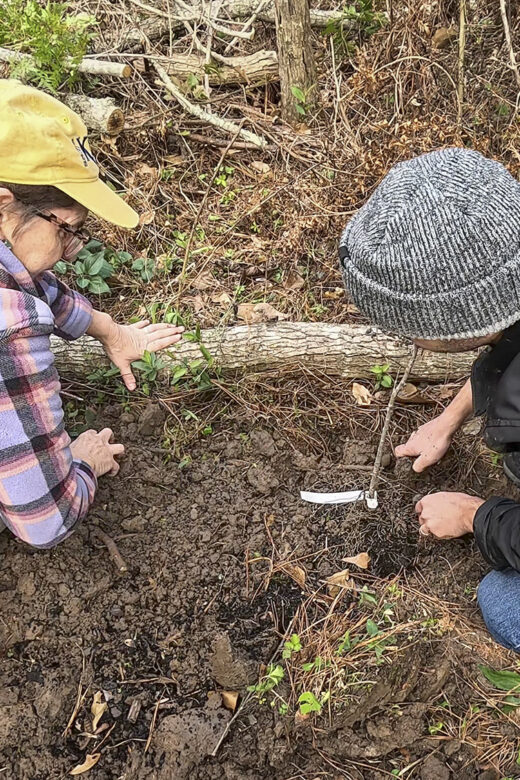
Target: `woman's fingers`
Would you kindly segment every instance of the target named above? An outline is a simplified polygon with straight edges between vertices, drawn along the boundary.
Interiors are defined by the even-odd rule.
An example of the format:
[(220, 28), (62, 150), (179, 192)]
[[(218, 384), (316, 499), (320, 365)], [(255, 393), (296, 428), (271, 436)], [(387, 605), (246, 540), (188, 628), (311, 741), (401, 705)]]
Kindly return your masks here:
[(99, 435), (102, 440), (103, 441), (108, 444), (113, 434), (113, 433), (112, 429), (108, 428), (103, 428), (99, 433)]
[(179, 334), (170, 334), (166, 336), (159, 336), (153, 340), (148, 344), (148, 352), (155, 352), (173, 345), (177, 343), (181, 340), (182, 336)]
[(160, 332), (165, 331), (178, 334), (183, 333), (185, 329), (183, 326), (179, 326), (166, 323), (157, 323), (146, 326), (146, 334), (152, 334)]
[(400, 445), (395, 448), (395, 455), (397, 458), (409, 456), (416, 456), (420, 454), (420, 448), (414, 441), (414, 435), (412, 435), (406, 443)]
[(142, 329), (150, 325), (150, 321), (148, 320), (145, 320), (134, 323), (133, 322), (133, 327), (140, 329)]
[(111, 453), (114, 456), (123, 454), (125, 450), (125, 448), (123, 444), (118, 443), (116, 444), (111, 444), (109, 445)]

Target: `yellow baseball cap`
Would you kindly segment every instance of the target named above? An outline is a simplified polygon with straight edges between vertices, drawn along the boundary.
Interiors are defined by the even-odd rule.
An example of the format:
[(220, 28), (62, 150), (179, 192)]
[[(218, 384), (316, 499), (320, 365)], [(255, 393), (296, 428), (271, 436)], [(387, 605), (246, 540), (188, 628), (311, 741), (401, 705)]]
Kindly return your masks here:
[(13, 79), (0, 79), (0, 181), (16, 184), (37, 185), (52, 185), (64, 192), (98, 216), (119, 226), (131, 228), (138, 224), (138, 214), (100, 178), (99, 168), (89, 146), (85, 124), (77, 114), (58, 100), (41, 91)]

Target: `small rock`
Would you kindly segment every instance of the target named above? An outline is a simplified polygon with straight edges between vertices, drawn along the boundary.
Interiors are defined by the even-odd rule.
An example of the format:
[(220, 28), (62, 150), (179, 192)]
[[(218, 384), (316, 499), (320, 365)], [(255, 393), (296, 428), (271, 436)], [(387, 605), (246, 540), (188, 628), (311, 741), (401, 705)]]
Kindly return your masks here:
[(139, 533), (144, 532), (146, 526), (146, 522), (144, 518), (139, 516), (132, 517), (126, 518), (121, 522), (121, 528), (129, 533)]
[(420, 776), (422, 780), (450, 780), (451, 773), (449, 769), (440, 758), (434, 755), (431, 755), (427, 757), (422, 766)]
[(121, 709), (117, 707), (112, 707), (110, 710), (111, 714), (114, 718), (118, 718), (121, 717), (122, 713)]
[(279, 481), (272, 470), (266, 467), (261, 467), (255, 464), (253, 464), (249, 469), (247, 473), (247, 480), (256, 492), (266, 495), (278, 487)]
[(250, 435), (250, 442), (254, 452), (267, 457), (273, 457), (276, 453), (276, 447), (272, 436), (268, 431), (260, 429), (261, 430), (253, 430)]
[(57, 588), (58, 594), (60, 598), (64, 599), (68, 597), (70, 593), (70, 588), (64, 583), (60, 583)]
[(137, 425), (138, 432), (143, 436), (151, 436), (155, 433), (158, 434), (164, 423), (166, 415), (162, 408), (158, 404), (148, 403), (139, 418)]
[(391, 453), (384, 453), (382, 457), (381, 464), (383, 468), (387, 468), (391, 465), (393, 458)]

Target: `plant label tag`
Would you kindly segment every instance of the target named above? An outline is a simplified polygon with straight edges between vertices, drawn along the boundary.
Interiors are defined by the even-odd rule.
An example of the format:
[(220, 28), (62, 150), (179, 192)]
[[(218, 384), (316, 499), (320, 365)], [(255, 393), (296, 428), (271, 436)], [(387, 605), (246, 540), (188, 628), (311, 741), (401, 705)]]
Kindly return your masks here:
[(363, 500), (365, 500), (369, 509), (376, 509), (378, 506), (377, 492), (370, 498), (368, 491), (358, 490), (349, 491), (332, 493), (319, 493), (303, 491), (300, 492), (301, 499), (310, 503), (318, 504), (337, 505)]

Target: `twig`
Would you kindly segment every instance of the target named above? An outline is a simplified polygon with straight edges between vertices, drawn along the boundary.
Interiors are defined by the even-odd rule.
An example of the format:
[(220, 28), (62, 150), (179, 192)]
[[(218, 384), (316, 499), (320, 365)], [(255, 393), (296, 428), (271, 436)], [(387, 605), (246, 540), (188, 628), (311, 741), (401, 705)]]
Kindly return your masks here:
[(459, 35), (458, 58), (458, 74), (457, 93), (458, 97), (457, 120), (459, 127), (462, 119), (462, 114), (464, 94), (464, 67), (465, 53), (466, 31), (466, 0), (459, 0)]
[(168, 90), (178, 101), (183, 108), (191, 114), (226, 132), (234, 134), (236, 138), (239, 134), (246, 141), (254, 144), (258, 148), (265, 148), (268, 142), (263, 138), (249, 131), (245, 130), (235, 123), (214, 114), (211, 114), (199, 106), (192, 103), (188, 100), (182, 92), (172, 81), (163, 67), (158, 62), (154, 62), (154, 66), (163, 84)]
[(505, 38), (509, 53), (510, 64), (515, 76), (517, 86), (520, 88), (520, 74), (516, 59), (515, 53), (513, 48), (506, 6), (506, 0), (500, 0), (500, 8)]
[(165, 700), (161, 697), (157, 702), (154, 710), (150, 727), (147, 741), (144, 749), (144, 753), (147, 753), (150, 747), (155, 727), (158, 712), (160, 704)]
[(193, 221), (192, 226), (186, 245), (184, 255), (182, 268), (178, 276), (179, 281), (178, 286), (176, 307), (178, 308), (180, 304), (180, 299), (182, 294), (186, 271), (193, 239), (196, 228), (199, 223), (199, 219), (208, 197), (216, 177), (229, 150), (235, 141), (237, 136), (241, 132), (241, 127), (237, 127), (237, 131), (232, 139), (231, 139), (222, 153), (218, 163), (215, 167), (212, 175)]
[[(213, 137), (205, 136), (204, 135), (190, 132), (187, 136), (179, 131), (179, 134), (186, 138), (186, 140), (192, 140), (199, 143), (202, 143), (219, 147), (224, 147), (229, 146), (227, 141), (223, 139)], [(241, 141), (233, 141), (229, 148), (244, 150), (257, 150), (257, 145)], [(265, 148), (274, 150), (275, 146), (269, 146)]]
[[(269, 1), (270, 0), (261, 0), (258, 6), (252, 15), (245, 23), (242, 29), (242, 33), (243, 33), (250, 29), (253, 25), (257, 19), (259, 14)], [(235, 37), (229, 42), (224, 50), (224, 54), (227, 54), (231, 49), (235, 47), (237, 43), (239, 38), (239, 34), (235, 32)]]
[(128, 572), (128, 566), (120, 553), (118, 548), (114, 540), (110, 536), (100, 529), (96, 527), (95, 531), (95, 535), (104, 543), (108, 550), (109, 554), (120, 573), (124, 573)]
[(88, 684), (83, 692), (83, 678), (85, 671), (85, 656), (82, 650), (82, 666), (75, 705), (73, 711), (63, 732), (62, 737), (67, 737), (77, 716), (89, 689)]
[(399, 383), (394, 385), (389, 401), (387, 409), (374, 465), (368, 493), (368, 498), (373, 498), (377, 489), (378, 484), (384, 447), (396, 399), (400, 391), (406, 382), (414, 365), (418, 350), (415, 344), (412, 349), (411, 357)]

